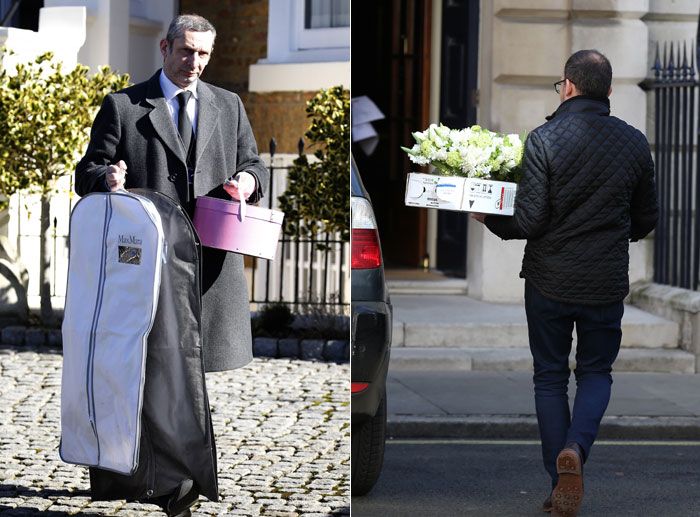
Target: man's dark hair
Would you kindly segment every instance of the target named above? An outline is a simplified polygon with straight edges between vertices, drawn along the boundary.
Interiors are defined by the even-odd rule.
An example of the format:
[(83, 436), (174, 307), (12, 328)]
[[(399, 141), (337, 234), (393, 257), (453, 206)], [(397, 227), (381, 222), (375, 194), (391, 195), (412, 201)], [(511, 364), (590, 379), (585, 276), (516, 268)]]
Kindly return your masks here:
[(607, 98), (610, 89), (612, 78), (612, 68), (610, 62), (603, 54), (596, 50), (580, 50), (570, 56), (565, 65), (564, 73), (564, 77), (572, 82), (577, 88), (580, 94), (594, 97)]
[(172, 49), (172, 44), (175, 39), (183, 36), (185, 32), (189, 31), (198, 32), (206, 32), (211, 31), (215, 39), (216, 35), (216, 31), (213, 25), (208, 20), (201, 16), (194, 14), (182, 14), (173, 19), (169, 26), (166, 37), (170, 49)]

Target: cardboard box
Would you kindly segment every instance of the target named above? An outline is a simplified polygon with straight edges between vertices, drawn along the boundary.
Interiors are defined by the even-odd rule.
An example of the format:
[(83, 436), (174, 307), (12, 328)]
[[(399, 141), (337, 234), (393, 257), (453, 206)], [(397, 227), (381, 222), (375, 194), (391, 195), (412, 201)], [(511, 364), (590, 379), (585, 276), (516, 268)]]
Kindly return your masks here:
[(405, 205), (410, 206), (443, 209), (448, 210), (474, 212), (512, 216), (514, 212), (514, 203), (517, 187), (516, 183), (452, 176), (440, 176), (413, 172), (408, 174), (406, 186)]

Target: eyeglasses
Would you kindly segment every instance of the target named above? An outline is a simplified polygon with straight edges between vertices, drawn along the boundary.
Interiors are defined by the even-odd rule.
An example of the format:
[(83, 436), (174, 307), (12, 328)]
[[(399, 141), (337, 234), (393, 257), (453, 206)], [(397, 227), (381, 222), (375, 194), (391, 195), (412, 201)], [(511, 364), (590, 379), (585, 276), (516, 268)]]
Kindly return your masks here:
[(561, 85), (567, 80), (565, 79), (563, 79), (554, 83), (553, 84), (554, 88), (557, 94), (561, 93), (560, 92)]

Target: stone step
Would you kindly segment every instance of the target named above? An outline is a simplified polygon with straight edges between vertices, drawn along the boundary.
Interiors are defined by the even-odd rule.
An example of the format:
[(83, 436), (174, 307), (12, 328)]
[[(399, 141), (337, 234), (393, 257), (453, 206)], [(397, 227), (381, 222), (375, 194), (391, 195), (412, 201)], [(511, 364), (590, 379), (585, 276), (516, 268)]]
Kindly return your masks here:
[[(394, 310), (392, 347), (498, 348), (528, 348), (528, 334), (524, 306), (515, 304), (488, 304), (460, 296), (393, 296)], [(623, 334), (622, 346), (626, 348), (673, 349), (678, 348), (679, 328), (677, 323), (646, 312), (627, 304), (622, 322)]]
[(464, 279), (417, 280), (409, 279), (387, 279), (387, 286), (391, 296), (398, 295), (414, 295), (418, 294), (423, 295), (463, 295), (467, 292), (468, 282)]
[[(532, 371), (532, 358), (529, 350), (523, 347), (495, 348), (396, 347), (391, 350), (390, 370), (451, 370), (474, 371)], [(614, 371), (638, 372), (681, 373), (695, 373), (695, 358), (693, 354), (677, 349), (656, 349), (622, 348), (614, 366)], [(575, 365), (573, 351), (570, 362), (572, 369)]]

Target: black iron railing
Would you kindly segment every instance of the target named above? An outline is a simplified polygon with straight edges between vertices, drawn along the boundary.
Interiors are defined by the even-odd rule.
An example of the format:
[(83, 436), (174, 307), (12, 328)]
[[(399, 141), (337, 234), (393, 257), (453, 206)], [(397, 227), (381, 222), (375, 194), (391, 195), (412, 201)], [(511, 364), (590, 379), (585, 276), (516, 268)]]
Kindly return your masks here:
[(676, 43), (664, 44), (662, 49), (657, 42), (653, 79), (642, 82), (642, 87), (653, 92), (655, 113), (654, 128), (655, 137), (654, 158), (660, 212), (654, 238), (654, 282), (691, 289), (698, 289), (700, 265), (700, 223), (696, 209), (700, 195), (700, 182), (697, 178), (698, 166), (696, 155), (698, 141), (696, 103), (699, 83), (696, 79), (696, 60), (694, 44)]
[[(254, 259), (253, 278), (251, 285), (250, 302), (256, 304), (266, 304), (272, 302), (279, 302), (293, 305), (331, 306), (341, 310), (349, 306), (349, 270), (348, 263), (349, 243), (340, 239), (338, 235), (322, 234), (315, 238), (303, 238), (298, 234), (293, 236), (281, 235), (275, 260)], [(267, 197), (267, 208), (277, 208), (277, 197), (284, 192), (289, 166), (275, 166), (276, 143), (274, 137), (269, 143), (270, 161), (270, 183)], [(300, 138), (298, 149), (300, 156), (304, 151), (304, 143)]]
[[(350, 303), (349, 282), (349, 243), (341, 240), (337, 235), (321, 234), (315, 239), (281, 235), (275, 260), (252, 259), (252, 277), (250, 287), (250, 302), (256, 309), (258, 305), (274, 302), (280, 302), (292, 305), (294, 310), (302, 306), (333, 309), (334, 314), (344, 312)], [(67, 228), (60, 228), (59, 219), (69, 221), (72, 204), (68, 202), (59, 208), (52, 209), (53, 236), (50, 278), (52, 279), (51, 296), (65, 297), (65, 281), (67, 269), (67, 253), (68, 241)], [(25, 261), (32, 261), (39, 248), (40, 235), (36, 233), (36, 225), (28, 222), (29, 200), (19, 193), (14, 212), (15, 233), (18, 256), (26, 256)], [(262, 203), (269, 208), (277, 208), (277, 198), (286, 190), (286, 176), (289, 166), (275, 166), (275, 139), (270, 141), (270, 187)], [(28, 295), (38, 296), (38, 285), (31, 284)], [(66, 193), (73, 190), (72, 177), (65, 187)], [(33, 272), (39, 262), (26, 264)], [(303, 152), (303, 141), (299, 140), (299, 153)], [(38, 211), (38, 206), (32, 205), (31, 210)]]

